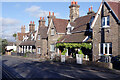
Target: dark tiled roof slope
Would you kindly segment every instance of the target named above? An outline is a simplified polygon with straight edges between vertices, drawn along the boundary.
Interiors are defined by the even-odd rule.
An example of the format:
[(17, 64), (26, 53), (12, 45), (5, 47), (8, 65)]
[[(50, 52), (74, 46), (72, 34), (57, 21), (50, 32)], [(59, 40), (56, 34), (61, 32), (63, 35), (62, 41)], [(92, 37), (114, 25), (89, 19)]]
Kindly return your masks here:
[(45, 26), (43, 26), (39, 28), (38, 34), (42, 35), (41, 36), (41, 38), (47, 38), (47, 32), (48, 28)]
[(35, 45), (35, 41), (26, 41), (24, 42), (23, 42), (19, 45), (22, 46), (29, 46), (27, 45), (34, 46)]
[[(60, 43), (58, 42), (64, 43), (74, 43), (72, 42), (76, 43), (83, 42), (83, 40), (87, 37), (83, 34), (85, 34), (83, 31), (82, 33), (78, 33), (66, 35), (61, 38), (60, 41), (57, 42)], [(87, 42), (91, 42), (92, 41), (91, 37)]]
[(30, 33), (17, 33), (18, 37), (18, 40), (22, 41), (23, 40), (23, 36), (24, 36)]
[(120, 2), (107, 2), (114, 12), (120, 21)]
[(15, 42), (8, 42), (8, 46), (13, 46), (13, 44), (16, 45)]
[(75, 21), (71, 23), (71, 26), (74, 26), (74, 28), (72, 32), (81, 31), (86, 30), (87, 29), (87, 25), (90, 21), (93, 15), (94, 16), (95, 16), (95, 12), (94, 14), (83, 16), (76, 19), (75, 20)]
[(66, 33), (66, 29), (69, 21), (65, 19), (61, 19), (55, 18), (53, 20), (54, 25), (56, 29), (57, 33)]

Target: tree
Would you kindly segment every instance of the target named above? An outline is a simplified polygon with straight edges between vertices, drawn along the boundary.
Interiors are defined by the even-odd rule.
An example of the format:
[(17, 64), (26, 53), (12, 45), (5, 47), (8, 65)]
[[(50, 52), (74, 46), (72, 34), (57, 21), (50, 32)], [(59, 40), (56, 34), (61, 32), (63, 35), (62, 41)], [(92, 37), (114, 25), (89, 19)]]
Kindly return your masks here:
[(2, 53), (2, 39), (0, 37), (0, 53)]
[(5, 39), (3, 39), (2, 42), (2, 53), (5, 54), (5, 48), (8, 44), (8, 41)]
[(14, 32), (13, 36), (15, 39), (16, 41), (16, 38), (17, 34), (15, 33)]

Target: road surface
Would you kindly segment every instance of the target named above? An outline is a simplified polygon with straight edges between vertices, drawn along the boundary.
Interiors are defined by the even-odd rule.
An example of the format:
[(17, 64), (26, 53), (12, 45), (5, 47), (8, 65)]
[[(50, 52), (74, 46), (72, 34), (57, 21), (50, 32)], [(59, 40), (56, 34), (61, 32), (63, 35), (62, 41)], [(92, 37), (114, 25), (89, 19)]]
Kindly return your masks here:
[(16, 57), (6, 56), (2, 56), (2, 69), (3, 75), (2, 73), (2, 78), (6, 80), (5, 78), (15, 78), (13, 79), (20, 78), (30, 78), (35, 79), (39, 78), (41, 79), (45, 78), (50, 79), (67, 79), (65, 78), (72, 79), (78, 79), (82, 80), (82, 79), (86, 80), (84, 79), (90, 80), (88, 79), (92, 80), (95, 79), (99, 80), (103, 79), (104, 80), (110, 80), (114, 79), (119, 80), (120, 78), (120, 74), (117, 73), (117, 74), (114, 73), (109, 70), (102, 68), (86, 66), (81, 65), (69, 64), (62, 64), (59, 62), (54, 62), (46, 61), (42, 62), (34, 61), (22, 58)]

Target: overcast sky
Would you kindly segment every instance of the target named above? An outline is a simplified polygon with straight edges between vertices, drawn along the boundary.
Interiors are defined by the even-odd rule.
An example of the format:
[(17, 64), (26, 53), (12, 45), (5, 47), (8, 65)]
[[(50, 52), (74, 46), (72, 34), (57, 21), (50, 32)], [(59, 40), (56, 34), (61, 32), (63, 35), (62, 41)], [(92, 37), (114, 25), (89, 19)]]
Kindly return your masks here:
[[(36, 25), (36, 30), (38, 26), (38, 21), (40, 17), (45, 17), (46, 21), (46, 26), (47, 24), (47, 17), (45, 16), (48, 16), (49, 12), (50, 11), (55, 13), (56, 18), (60, 18), (69, 19), (69, 7), (71, 3), (69, 2), (2, 2), (2, 16), (0, 16), (0, 21), (2, 21), (2, 38), (8, 39), (10, 41), (14, 41), (14, 37), (13, 39), (12, 34), (15, 33), (20, 32), (20, 29), (22, 25), (25, 25), (26, 27), (26, 31), (30, 30), (28, 28), (28, 24), (29, 26), (30, 21), (34, 21)], [(83, 16), (87, 14), (89, 6), (93, 6), (93, 9), (96, 13), (100, 5), (100, 2), (78, 2), (78, 5), (80, 5), (80, 9), (79, 10), (80, 16)]]

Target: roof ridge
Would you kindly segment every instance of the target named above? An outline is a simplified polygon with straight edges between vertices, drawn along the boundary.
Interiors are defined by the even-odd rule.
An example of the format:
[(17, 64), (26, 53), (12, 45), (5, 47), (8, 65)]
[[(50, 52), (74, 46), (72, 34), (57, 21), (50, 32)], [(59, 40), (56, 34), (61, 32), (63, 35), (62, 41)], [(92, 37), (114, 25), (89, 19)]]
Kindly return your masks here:
[(68, 20), (70, 19), (65, 19), (57, 18), (53, 18), (56, 19), (64, 20)]

